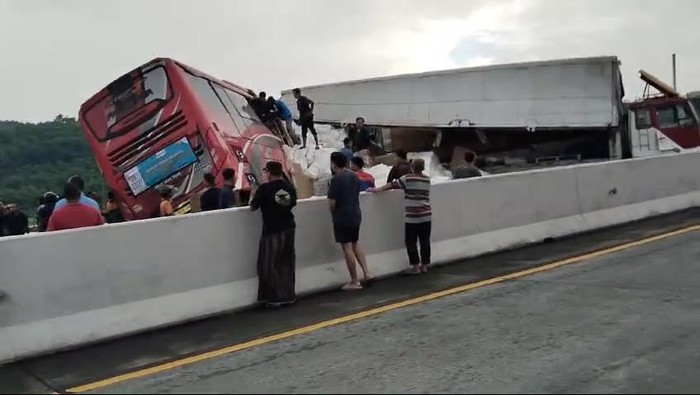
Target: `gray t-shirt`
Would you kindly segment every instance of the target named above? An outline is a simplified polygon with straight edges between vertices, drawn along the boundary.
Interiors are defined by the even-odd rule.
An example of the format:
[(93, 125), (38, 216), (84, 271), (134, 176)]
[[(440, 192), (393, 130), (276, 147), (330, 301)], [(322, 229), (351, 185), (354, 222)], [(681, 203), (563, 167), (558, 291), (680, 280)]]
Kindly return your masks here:
[(478, 168), (470, 164), (465, 164), (457, 167), (453, 173), (453, 179), (463, 179), (483, 176)]
[(353, 226), (359, 226), (361, 222), (361, 211), (359, 201), (360, 185), (357, 177), (351, 170), (345, 169), (333, 176), (331, 180), (327, 197), (336, 201), (333, 216), (333, 221), (336, 225), (352, 227)]

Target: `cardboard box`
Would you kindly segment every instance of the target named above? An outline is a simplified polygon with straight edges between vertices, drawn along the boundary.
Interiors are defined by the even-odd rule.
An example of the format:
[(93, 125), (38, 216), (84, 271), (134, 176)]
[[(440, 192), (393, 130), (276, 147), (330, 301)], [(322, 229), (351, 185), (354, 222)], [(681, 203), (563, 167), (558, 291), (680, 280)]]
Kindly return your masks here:
[(388, 154), (380, 156), (374, 157), (373, 161), (372, 166), (379, 164), (383, 164), (389, 166), (393, 166), (395, 165), (397, 161), (397, 156), (392, 153), (393, 154)]
[(304, 174), (302, 167), (298, 164), (296, 162), (293, 166), (293, 181), (295, 185), (297, 192), (297, 199), (305, 199), (314, 196), (314, 183), (312, 179)]
[(422, 152), (431, 151), (437, 135), (437, 130), (410, 129), (392, 128), (390, 132), (391, 138), (391, 144), (394, 151), (399, 150), (403, 150), (407, 152)]

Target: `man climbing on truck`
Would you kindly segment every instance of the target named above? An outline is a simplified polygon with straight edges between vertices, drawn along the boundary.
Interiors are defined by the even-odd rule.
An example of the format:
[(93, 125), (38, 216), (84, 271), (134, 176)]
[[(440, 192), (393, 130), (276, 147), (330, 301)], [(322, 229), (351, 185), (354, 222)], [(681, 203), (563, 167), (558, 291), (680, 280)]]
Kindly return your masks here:
[(302, 129), (302, 149), (306, 148), (308, 130), (310, 131), (314, 138), (317, 151), (319, 148), (318, 136), (314, 126), (314, 102), (305, 96), (301, 95), (301, 92), (299, 88), (295, 88), (293, 91), (294, 96), (297, 100), (297, 108), (299, 112), (299, 122)]

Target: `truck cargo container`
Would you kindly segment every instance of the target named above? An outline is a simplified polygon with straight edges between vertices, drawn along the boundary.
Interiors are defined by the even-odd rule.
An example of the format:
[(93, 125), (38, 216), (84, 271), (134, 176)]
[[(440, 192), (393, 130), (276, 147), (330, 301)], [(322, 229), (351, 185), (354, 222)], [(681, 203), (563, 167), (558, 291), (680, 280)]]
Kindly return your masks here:
[[(442, 160), (448, 162), (455, 146), (466, 147), (480, 154), (502, 158), (516, 156), (531, 162), (548, 158), (574, 157), (580, 159), (628, 158), (696, 148), (700, 142), (697, 115), (686, 98), (666, 92), (631, 103), (623, 102), (625, 93), (618, 58), (614, 56), (508, 64), (393, 76), (304, 87), (300, 87), (302, 94), (315, 101), (315, 119), (317, 123), (349, 125), (360, 115), (372, 129), (379, 150), (388, 151), (393, 149), (424, 150), (429, 143)], [(643, 71), (641, 77), (656, 89), (662, 83)], [(283, 100), (295, 109), (292, 90), (282, 92)]]

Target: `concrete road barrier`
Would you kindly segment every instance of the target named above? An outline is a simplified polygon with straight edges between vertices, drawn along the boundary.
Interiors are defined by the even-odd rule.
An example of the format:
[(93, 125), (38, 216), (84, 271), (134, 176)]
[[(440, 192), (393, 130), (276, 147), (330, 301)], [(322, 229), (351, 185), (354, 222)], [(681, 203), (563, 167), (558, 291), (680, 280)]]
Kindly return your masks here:
[[(0, 302), (0, 363), (196, 319), (251, 305), (255, 301), (257, 282), (255, 265), (261, 224), (260, 215), (244, 208), (106, 226), (98, 228), (0, 239), (0, 288), (8, 294)], [(432, 190), (434, 263), (440, 264), (503, 249), (639, 219), (700, 205), (700, 153), (678, 155), (522, 172), (434, 185)], [(302, 201), (295, 210), (297, 221), (297, 290), (301, 293), (316, 292), (343, 284), (348, 279), (341, 252), (332, 239), (332, 228), (325, 198)], [(375, 275), (390, 275), (407, 268), (403, 239), (403, 203), (400, 191), (376, 196), (362, 196), (363, 220), (361, 240)]]

